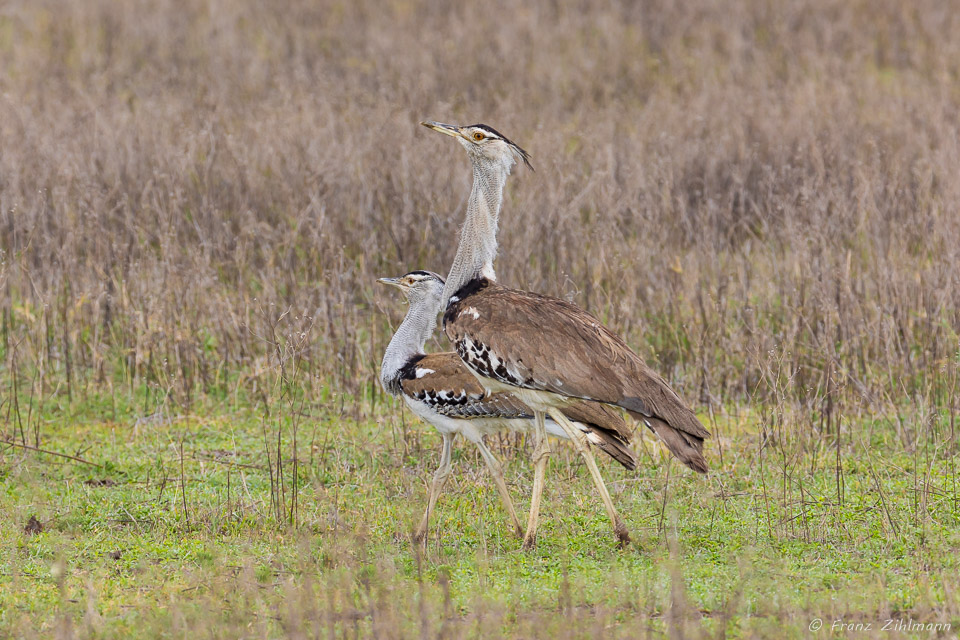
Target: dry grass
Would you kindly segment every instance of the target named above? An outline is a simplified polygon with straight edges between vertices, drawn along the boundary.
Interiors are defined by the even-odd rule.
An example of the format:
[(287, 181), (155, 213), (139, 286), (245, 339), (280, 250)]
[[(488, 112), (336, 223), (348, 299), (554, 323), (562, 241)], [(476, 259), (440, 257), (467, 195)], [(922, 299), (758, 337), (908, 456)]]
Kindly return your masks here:
[(469, 177), (462, 152), (415, 125), (420, 118), (490, 122), (533, 152), (537, 173), (518, 170), (505, 203), (499, 271), (505, 282), (571, 298), (604, 317), (695, 399), (752, 397), (776, 353), (788, 396), (801, 399), (854, 382), (856, 397), (874, 400), (955, 386), (959, 289), (956, 282), (960, 248), (959, 16), (941, 3), (708, 3), (651, 3), (617, 10), (598, 3), (538, 8), (443, 6), (438, 3), (288, 3), (281, 9), (244, 2), (123, 4), (96, 2), (7, 3), (0, 14), (0, 245), (4, 259), (0, 292), (7, 357), (38, 363), (74, 387), (106, 379), (169, 380), (179, 401), (217, 382), (217, 368), (251, 368), (271, 347), (257, 335), (258, 316), (298, 315), (311, 317), (306, 359), (340, 391), (372, 388), (374, 365), (388, 336), (372, 285), (374, 277), (420, 266), (442, 271), (451, 260)]

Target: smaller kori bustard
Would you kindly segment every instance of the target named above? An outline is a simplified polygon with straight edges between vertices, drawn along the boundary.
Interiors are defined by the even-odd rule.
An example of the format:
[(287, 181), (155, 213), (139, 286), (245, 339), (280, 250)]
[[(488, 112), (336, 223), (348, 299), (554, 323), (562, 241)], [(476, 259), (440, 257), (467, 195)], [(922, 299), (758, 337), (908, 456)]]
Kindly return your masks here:
[(535, 418), (534, 483), (524, 547), (534, 546), (547, 459), (545, 418), (549, 416), (560, 426), (583, 457), (598, 490), (621, 546), (630, 542), (629, 532), (617, 513), (583, 433), (565, 417), (563, 411), (574, 403), (588, 400), (620, 407), (655, 433), (678, 459), (696, 472), (708, 471), (702, 452), (704, 440), (710, 434), (672, 388), (620, 338), (589, 313), (565, 301), (499, 285), (492, 265), (497, 253), (497, 232), (505, 182), (518, 159), (529, 165), (529, 156), (524, 150), (488, 125), (458, 126), (426, 121), (422, 125), (455, 139), (465, 149), (472, 165), (474, 178), (456, 255), (443, 290), (443, 328), (461, 359), (489, 393), (511, 392), (533, 411)]
[[(503, 431), (532, 431), (534, 427), (534, 412), (509, 392), (487, 394), (476, 378), (454, 352), (424, 354), (424, 345), (433, 333), (441, 303), (444, 280), (435, 273), (417, 270), (396, 278), (380, 278), (379, 282), (401, 289), (409, 303), (408, 312), (392, 338), (384, 354), (380, 377), (382, 385), (389, 394), (401, 397), (412, 412), (436, 428), (443, 438), (440, 463), (432, 479), (427, 507), (414, 536), (417, 542), (425, 543), (431, 513), (452, 469), (451, 450), (455, 436), (461, 434), (478, 448), (494, 480), (515, 532), (520, 536), (523, 532), (507, 488), (499, 461), (482, 440), (484, 436)], [(575, 402), (563, 410), (574, 426), (587, 440), (629, 469), (635, 469), (636, 459), (627, 445), (629, 437), (627, 426), (617, 413), (602, 405), (586, 402)], [(554, 420), (548, 420), (545, 426), (547, 433), (563, 439), (569, 436)]]

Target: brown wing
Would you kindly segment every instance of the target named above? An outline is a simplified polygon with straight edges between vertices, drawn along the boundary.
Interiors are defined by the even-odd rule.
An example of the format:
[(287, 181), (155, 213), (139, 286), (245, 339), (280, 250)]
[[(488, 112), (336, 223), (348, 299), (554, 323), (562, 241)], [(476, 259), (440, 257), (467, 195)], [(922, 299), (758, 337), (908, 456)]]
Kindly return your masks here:
[[(427, 404), (439, 414), (456, 419), (488, 418), (509, 419), (533, 419), (533, 411), (511, 393), (485, 394), (485, 390), (455, 352), (426, 355), (414, 360), (401, 373), (400, 384), (403, 394)], [(562, 410), (570, 419), (587, 427), (588, 440), (630, 470), (636, 469), (636, 458), (628, 446), (630, 432), (620, 415), (606, 406), (589, 402), (577, 402)]]
[(691, 468), (706, 472), (706, 463), (702, 456), (703, 439), (710, 435), (693, 413), (661, 377), (652, 370), (619, 338), (588, 313), (576, 306), (558, 299), (506, 288), (485, 280), (479, 280), (467, 285), (457, 299), (452, 299), (444, 315), (444, 329), (463, 361), (478, 373), (512, 385), (621, 406), (656, 432), (675, 455)]
[(486, 394), (483, 387), (454, 352), (425, 355), (401, 373), (400, 384), (403, 394), (426, 403), (440, 414), (450, 417), (463, 419), (478, 418), (533, 418), (533, 412), (514, 396), (507, 393)]

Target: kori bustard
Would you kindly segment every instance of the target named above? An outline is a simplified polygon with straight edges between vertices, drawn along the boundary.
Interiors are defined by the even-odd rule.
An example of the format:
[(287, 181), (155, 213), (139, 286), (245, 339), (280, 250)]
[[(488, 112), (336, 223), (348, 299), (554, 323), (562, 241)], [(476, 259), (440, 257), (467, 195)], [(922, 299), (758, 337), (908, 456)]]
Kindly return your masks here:
[[(440, 463), (432, 479), (427, 507), (414, 536), (416, 542), (425, 543), (431, 513), (452, 469), (451, 454), (453, 440), (459, 433), (476, 445), (494, 480), (515, 532), (520, 536), (523, 532), (507, 488), (499, 461), (483, 440), (483, 436), (505, 431), (532, 431), (534, 412), (511, 393), (488, 394), (454, 352), (424, 354), (424, 345), (433, 333), (441, 304), (444, 280), (435, 273), (419, 270), (394, 278), (380, 278), (379, 282), (396, 287), (402, 291), (409, 303), (408, 312), (394, 334), (385, 352), (380, 373), (381, 383), (388, 393), (401, 397), (413, 413), (437, 429), (443, 440)], [(636, 459), (628, 446), (629, 432), (620, 415), (599, 403), (575, 402), (564, 409), (564, 413), (586, 439), (629, 469), (635, 469)], [(546, 422), (547, 434), (566, 439), (568, 434), (553, 419)]]
[(629, 543), (629, 532), (619, 517), (583, 435), (564, 417), (562, 409), (579, 400), (591, 400), (621, 407), (652, 430), (682, 463), (703, 474), (708, 468), (701, 449), (709, 433), (671, 387), (617, 336), (589, 313), (565, 301), (498, 285), (493, 267), (497, 249), (497, 233), (504, 183), (518, 159), (530, 164), (527, 152), (487, 125), (457, 126), (425, 121), (422, 125), (454, 138), (465, 149), (472, 164), (474, 178), (457, 252), (443, 291), (443, 329), (464, 362), (489, 392), (512, 392), (535, 412), (534, 485), (524, 547), (535, 546), (544, 476), (549, 450), (546, 445), (545, 416), (551, 417), (564, 430), (587, 465), (621, 546)]

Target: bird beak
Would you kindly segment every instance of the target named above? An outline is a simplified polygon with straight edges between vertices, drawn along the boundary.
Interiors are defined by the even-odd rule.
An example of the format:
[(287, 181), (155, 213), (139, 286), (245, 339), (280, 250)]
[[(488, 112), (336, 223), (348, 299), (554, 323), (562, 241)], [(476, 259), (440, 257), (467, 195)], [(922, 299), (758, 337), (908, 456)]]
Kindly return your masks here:
[(424, 121), (419, 124), (438, 132), (454, 137), (461, 137), (460, 130), (458, 126), (431, 121)]
[(404, 288), (400, 281), (401, 281), (401, 277), (384, 277), (377, 280), (379, 283), (394, 286), (402, 289)]

